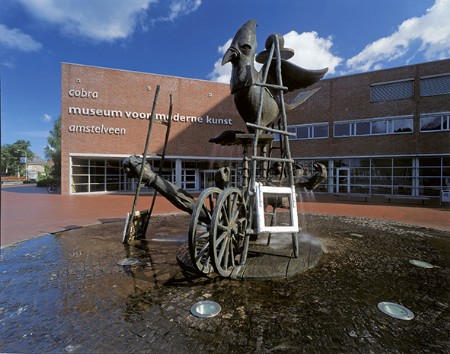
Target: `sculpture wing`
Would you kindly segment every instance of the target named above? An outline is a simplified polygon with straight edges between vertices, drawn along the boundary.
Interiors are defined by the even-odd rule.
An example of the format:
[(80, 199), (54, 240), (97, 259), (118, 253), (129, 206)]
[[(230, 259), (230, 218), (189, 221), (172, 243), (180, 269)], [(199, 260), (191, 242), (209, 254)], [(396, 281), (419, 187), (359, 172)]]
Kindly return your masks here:
[[(281, 59), (281, 69), (283, 85), (287, 87), (289, 92), (308, 87), (319, 81), (326, 73), (328, 70), (328, 68), (317, 70), (309, 70), (296, 65), (286, 60)], [(277, 84), (276, 65), (276, 60), (272, 60), (269, 70), (267, 80), (266, 82), (270, 84)], [(267, 63), (263, 67), (260, 72), (260, 76), (262, 77)]]

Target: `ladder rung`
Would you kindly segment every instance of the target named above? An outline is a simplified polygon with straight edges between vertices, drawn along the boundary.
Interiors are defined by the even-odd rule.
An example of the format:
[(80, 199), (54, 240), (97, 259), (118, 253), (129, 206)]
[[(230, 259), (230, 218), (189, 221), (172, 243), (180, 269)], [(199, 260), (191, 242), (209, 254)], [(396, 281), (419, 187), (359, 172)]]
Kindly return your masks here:
[(258, 161), (264, 161), (281, 162), (294, 163), (296, 162), (292, 159), (280, 158), (276, 158), (257, 156), (252, 156), (251, 159)]
[(264, 83), (255, 83), (256, 86), (267, 87), (281, 90), (288, 91), (288, 87), (284, 86), (270, 84)]
[(267, 131), (283, 135), (290, 136), (296, 136), (296, 133), (290, 132), (285, 131), (276, 129), (268, 128), (270, 127), (261, 126), (251, 123), (246, 123), (246, 125), (250, 127)]

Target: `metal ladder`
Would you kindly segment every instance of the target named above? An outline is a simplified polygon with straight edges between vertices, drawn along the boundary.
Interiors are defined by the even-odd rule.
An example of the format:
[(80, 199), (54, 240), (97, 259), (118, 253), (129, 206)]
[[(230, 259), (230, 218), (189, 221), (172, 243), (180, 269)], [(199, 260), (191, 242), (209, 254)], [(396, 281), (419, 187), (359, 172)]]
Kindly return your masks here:
[[(287, 132), (287, 118), (285, 109), (284, 92), (289, 89), (283, 85), (281, 70), (281, 61), (279, 39), (279, 35), (274, 35), (274, 40), (271, 47), (263, 75), (262, 82), (255, 84), (261, 86), (258, 110), (256, 124), (246, 123), (248, 127), (254, 128), (255, 132), (252, 146), (251, 167), (251, 179), (249, 189), (250, 200), (254, 197), (256, 184), (257, 163), (266, 162), (277, 162), (281, 163), (282, 169), (281, 178), (286, 167), (287, 170), (289, 185), (292, 189), (294, 186), (293, 168), (295, 161), (292, 159), (289, 144), (289, 136), (295, 136), (295, 134)], [(260, 125), (262, 113), (263, 97), (263, 91), (264, 87), (275, 88), (278, 92), (280, 107), (279, 129), (274, 129)], [(280, 138), (280, 157), (257, 156), (258, 142), (260, 135), (264, 132), (269, 132), (275, 134), (279, 134)], [(276, 58), (276, 70), (277, 84), (275, 85), (266, 83), (269, 70), (275, 52)], [(298, 258), (298, 242), (297, 233), (293, 231), (292, 238), (294, 256)], [(294, 197), (290, 202), (291, 214), (292, 212), (293, 204), (296, 203), (295, 192)]]

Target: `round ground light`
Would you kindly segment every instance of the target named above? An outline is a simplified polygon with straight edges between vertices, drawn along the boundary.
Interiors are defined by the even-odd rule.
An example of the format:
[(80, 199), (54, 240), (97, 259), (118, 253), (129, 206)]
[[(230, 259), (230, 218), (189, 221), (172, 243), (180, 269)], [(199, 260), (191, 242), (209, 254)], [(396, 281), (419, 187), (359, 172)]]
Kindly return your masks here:
[(194, 316), (202, 318), (206, 318), (213, 317), (220, 313), (221, 309), (221, 306), (217, 303), (213, 301), (206, 300), (204, 301), (200, 301), (194, 304), (191, 308), (191, 312)]
[(136, 264), (139, 263), (139, 260), (134, 258), (127, 258), (120, 260), (118, 263), (118, 265), (125, 266), (131, 266)]
[(407, 308), (401, 305), (395, 303), (387, 302), (380, 302), (378, 305), (378, 309), (385, 314), (398, 319), (406, 320), (410, 320), (414, 318), (414, 313)]
[(425, 268), (433, 268), (435, 267), (431, 264), (430, 263), (418, 260), (409, 260), (409, 263), (418, 267)]

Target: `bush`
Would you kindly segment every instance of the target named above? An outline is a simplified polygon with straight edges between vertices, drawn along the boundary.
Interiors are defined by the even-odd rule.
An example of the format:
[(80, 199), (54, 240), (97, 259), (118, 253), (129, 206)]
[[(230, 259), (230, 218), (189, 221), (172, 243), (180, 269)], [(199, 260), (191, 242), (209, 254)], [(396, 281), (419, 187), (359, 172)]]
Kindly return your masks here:
[(47, 187), (49, 182), (50, 182), (50, 179), (46, 178), (47, 179), (42, 179), (38, 181), (37, 180), (36, 186), (39, 187)]

